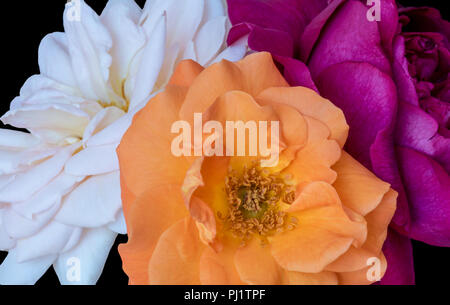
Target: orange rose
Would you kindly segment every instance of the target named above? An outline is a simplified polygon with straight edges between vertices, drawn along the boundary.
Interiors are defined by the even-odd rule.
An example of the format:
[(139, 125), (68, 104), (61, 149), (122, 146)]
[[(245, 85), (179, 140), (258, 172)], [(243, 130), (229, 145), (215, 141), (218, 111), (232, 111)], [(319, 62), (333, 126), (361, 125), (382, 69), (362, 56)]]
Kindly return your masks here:
[[(121, 172), (122, 195), (129, 240), (119, 248), (124, 268), (130, 279), (130, 284), (369, 284), (385, 273), (386, 263), (382, 250), (389, 223), (395, 210), (397, 194), (388, 184), (380, 180), (342, 150), (348, 134), (348, 128), (342, 111), (310, 89), (299, 87), (289, 87), (277, 69), (268, 53), (255, 53), (236, 63), (224, 61), (204, 69), (193, 61), (184, 61), (177, 68), (167, 89), (155, 97), (136, 116), (118, 149)], [(172, 132), (173, 123), (182, 120), (193, 124), (195, 113), (201, 113), (204, 122), (215, 121), (224, 124), (228, 121), (259, 122), (279, 122), (279, 161), (275, 167), (262, 167), (258, 161), (264, 158), (259, 153), (255, 156), (218, 155), (209, 154), (176, 156), (172, 150), (174, 141), (179, 136)], [(213, 148), (229, 152), (229, 147), (218, 141)], [(212, 133), (203, 132), (202, 144), (211, 139)], [(193, 152), (198, 146), (193, 142), (186, 151)]]

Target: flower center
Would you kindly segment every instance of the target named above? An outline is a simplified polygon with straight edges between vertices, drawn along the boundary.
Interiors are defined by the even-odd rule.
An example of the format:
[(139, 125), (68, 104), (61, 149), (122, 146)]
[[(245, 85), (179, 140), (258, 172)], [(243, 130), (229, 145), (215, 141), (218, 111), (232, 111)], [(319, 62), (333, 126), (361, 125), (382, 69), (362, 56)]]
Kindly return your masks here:
[(219, 211), (217, 214), (219, 219), (222, 220), (226, 228), (232, 233), (234, 237), (241, 239), (244, 243), (252, 238), (252, 236), (259, 236), (264, 243), (266, 237), (287, 230), (293, 229), (297, 225), (297, 220), (294, 216), (289, 219), (288, 214), (281, 209), (282, 204), (290, 204), (294, 201), (295, 193), (292, 186), (288, 185), (280, 174), (271, 174), (266, 170), (262, 170), (258, 165), (252, 165), (250, 168), (244, 167), (243, 173), (239, 175), (234, 171), (230, 171), (225, 182), (225, 189), (227, 197), (228, 207), (227, 215), (222, 215)]

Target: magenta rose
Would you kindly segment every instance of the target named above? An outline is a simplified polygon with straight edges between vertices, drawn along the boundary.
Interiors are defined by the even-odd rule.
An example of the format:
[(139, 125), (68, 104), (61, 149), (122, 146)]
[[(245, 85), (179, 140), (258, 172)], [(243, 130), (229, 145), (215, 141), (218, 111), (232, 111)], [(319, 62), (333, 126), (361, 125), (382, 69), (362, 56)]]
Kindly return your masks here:
[(233, 24), (229, 37), (229, 43), (247, 35), (250, 50), (271, 52), (290, 84), (310, 87), (329, 99), (344, 111), (350, 127), (350, 133), (346, 148), (353, 156), (383, 179), (390, 182), (399, 193), (398, 207), (392, 223), (384, 249), (388, 262), (388, 270), (381, 283), (388, 284), (414, 284), (414, 275), (410, 237), (432, 245), (450, 247), (450, 241), (450, 109), (449, 54), (450, 24), (442, 19), (438, 11), (431, 8), (398, 8), (394, 0), (380, 0), (380, 21), (369, 21), (367, 1), (349, 0), (228, 0), (230, 18)]

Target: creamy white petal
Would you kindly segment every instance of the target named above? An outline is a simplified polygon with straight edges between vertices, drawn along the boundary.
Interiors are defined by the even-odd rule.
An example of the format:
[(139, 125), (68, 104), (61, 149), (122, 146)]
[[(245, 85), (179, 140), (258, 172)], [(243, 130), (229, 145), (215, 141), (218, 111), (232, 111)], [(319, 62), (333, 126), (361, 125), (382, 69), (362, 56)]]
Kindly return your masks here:
[(2, 209), (0, 207), (0, 251), (5, 251), (10, 249), (14, 247), (16, 243), (14, 239), (10, 237), (5, 228), (3, 224), (3, 219), (2, 221), (3, 215), (3, 214), (6, 210), (6, 208)]
[[(113, 245), (117, 234), (106, 228), (97, 228), (95, 229), (85, 230), (78, 245), (71, 250), (60, 255), (54, 264), (54, 268), (61, 284), (66, 285), (94, 285), (98, 280), (103, 270), (107, 258), (111, 248)], [(79, 271), (80, 278), (77, 282), (75, 277), (71, 276), (71, 269), (73, 266), (74, 259), (79, 263), (80, 270)]]
[[(69, 136), (76, 136), (81, 137), (85, 128), (89, 121), (89, 116), (77, 107), (71, 105), (61, 104), (40, 104), (38, 105), (29, 105), (7, 112), (2, 118), (3, 123), (21, 128), (25, 128), (48, 140), (51, 139), (59, 140)], [(53, 132), (55, 137), (50, 137), (48, 132)]]
[[(31, 166), (40, 162), (44, 159), (50, 157), (60, 150), (53, 147), (44, 147), (38, 146), (28, 149), (18, 150), (14, 149), (0, 148), (0, 174), (9, 176), (11, 177), (6, 179), (10, 181), (15, 178), (15, 174), (27, 170)], [(4, 186), (0, 185), (0, 189)]]
[(178, 44), (181, 46), (185, 46), (187, 42), (193, 40), (202, 19), (205, 6), (205, 0), (191, 0), (189, 1), (173, 1), (166, 11), (168, 23), (167, 24), (167, 44), (170, 45)]
[(11, 104), (11, 110), (19, 108), (27, 104), (47, 104), (56, 103), (62, 104), (81, 103), (86, 99), (80, 96), (81, 92), (77, 88), (65, 85), (43, 75), (33, 75), (26, 80), (20, 91), (20, 95), (13, 100)]
[(17, 260), (17, 252), (15, 249), (10, 251), (0, 267), (0, 285), (34, 285), (53, 263), (56, 259), (56, 255), (53, 255), (32, 260), (20, 264)]
[(0, 129), (0, 147), (17, 148), (26, 148), (34, 146), (39, 143), (39, 139), (31, 134), (19, 131), (10, 130), (4, 129)]
[(72, 175), (85, 176), (102, 174), (111, 172), (119, 169), (119, 164), (116, 151), (118, 143), (109, 145), (95, 146), (87, 147), (76, 154), (67, 161), (65, 168), (65, 172)]
[(87, 140), (86, 145), (87, 147), (111, 144), (120, 142), (122, 137), (131, 124), (132, 120), (132, 115), (129, 113), (120, 118), (116, 121), (91, 137)]
[(121, 207), (120, 177), (119, 170), (113, 173), (102, 175), (92, 176), (82, 183), (64, 198), (61, 208), (55, 217), (56, 220), (69, 225), (84, 227), (98, 227), (106, 225), (111, 222), (115, 221), (117, 213)]
[(203, 21), (205, 22), (209, 20), (211, 20), (220, 16), (226, 16), (227, 14), (225, 10), (225, 5), (223, 1), (221, 0), (206, 0), (205, 3), (206, 9), (205, 7), (204, 19)]
[(76, 82), (71, 65), (71, 61), (65, 33), (58, 32), (46, 35), (39, 46), (39, 54), (38, 58), (40, 73), (47, 77), (69, 86), (76, 87)]
[(89, 123), (84, 132), (83, 137), (83, 142), (85, 143), (89, 140), (91, 136), (101, 131), (105, 128), (109, 126), (116, 121), (126, 113), (124, 111), (116, 107), (108, 107), (103, 109), (94, 116)]
[(125, 85), (126, 95), (131, 97), (129, 108), (132, 108), (143, 101), (148, 99), (152, 92), (163, 64), (165, 54), (166, 34), (167, 19), (165, 15), (161, 15), (159, 20), (146, 45), (139, 53), (133, 61), (129, 77)]
[(128, 75), (130, 67), (130, 63), (140, 49), (144, 46), (146, 38), (144, 32), (139, 28), (138, 24), (141, 14), (141, 10), (134, 0), (109, 0), (101, 15), (101, 20), (107, 27), (112, 37), (113, 43), (110, 53), (114, 59), (110, 69), (110, 78), (111, 84), (116, 93), (122, 92), (123, 88), (123, 83), (126, 79)]
[(238, 61), (244, 57), (247, 51), (248, 47), (248, 43), (247, 42), (248, 38), (248, 34), (247, 36), (241, 38), (223, 51), (209, 64), (211, 64), (219, 62), (222, 60), (226, 60), (234, 62)]
[(18, 240), (15, 249), (17, 252), (17, 262), (24, 262), (33, 259), (60, 253), (71, 239), (72, 235), (79, 236), (79, 231), (83, 229), (70, 226), (54, 221), (52, 221), (40, 231), (36, 234), (30, 237)]
[(56, 204), (60, 203), (63, 196), (73, 189), (74, 186), (79, 182), (84, 179), (84, 176), (78, 176), (70, 175), (63, 172), (45, 187), (34, 195), (29, 199), (12, 205), (11, 209), (25, 217), (32, 219), (35, 214), (44, 213), (42, 212), (46, 211)]
[(61, 150), (51, 158), (37, 165), (28, 171), (26, 172), (17, 174), (14, 180), (5, 187), (0, 190), (0, 202), (17, 202), (26, 200), (46, 185), (61, 172), (65, 163), (71, 156), (73, 152), (77, 147), (76, 145), (72, 145)]
[(82, 0), (80, 0), (80, 20), (69, 20), (68, 15), (69, 6), (67, 7), (64, 16), (64, 27), (68, 43), (68, 46), (71, 58), (72, 68), (79, 88), (88, 99), (105, 101), (109, 101), (111, 96), (107, 84), (109, 77), (109, 69), (112, 59), (110, 54), (108, 53), (112, 46), (112, 39), (106, 28), (101, 22), (99, 16)]
[(3, 214), (3, 218), (2, 222), (5, 229), (9, 236), (15, 239), (25, 238), (37, 233), (45, 226), (50, 222), (58, 210), (60, 205), (59, 202), (55, 202), (49, 209), (43, 212), (36, 215), (31, 219), (26, 217), (16, 212), (11, 208), (7, 209)]
[(197, 55), (195, 50), (195, 46), (193, 41), (189, 41), (186, 46), (184, 50), (183, 57), (182, 59), (184, 60), (189, 59), (195, 61), (197, 61)]
[(116, 216), (116, 220), (108, 225), (108, 228), (113, 231), (120, 234), (127, 234), (127, 229), (125, 220), (123, 210), (121, 209)]
[(210, 20), (201, 27), (195, 39), (195, 44), (198, 61), (200, 65), (206, 65), (217, 54), (224, 43), (225, 38), (226, 34), (226, 23), (227, 17), (223, 16)]

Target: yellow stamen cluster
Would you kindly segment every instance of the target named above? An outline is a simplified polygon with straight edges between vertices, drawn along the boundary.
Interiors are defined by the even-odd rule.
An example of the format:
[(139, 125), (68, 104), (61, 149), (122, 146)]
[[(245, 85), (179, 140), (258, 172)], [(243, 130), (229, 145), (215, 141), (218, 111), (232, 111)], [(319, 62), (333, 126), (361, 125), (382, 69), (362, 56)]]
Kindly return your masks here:
[(223, 215), (219, 212), (218, 217), (232, 233), (236, 237), (241, 239), (244, 243), (250, 239), (253, 235), (259, 235), (264, 242), (264, 238), (275, 233), (283, 232), (287, 229), (293, 229), (298, 221), (293, 217), (288, 220), (286, 212), (280, 210), (280, 201), (290, 205), (295, 200), (295, 193), (292, 187), (286, 184), (279, 174), (271, 174), (255, 165), (248, 168), (246, 166), (240, 176), (234, 171), (230, 171), (225, 182), (225, 188), (229, 208), (227, 215)]

